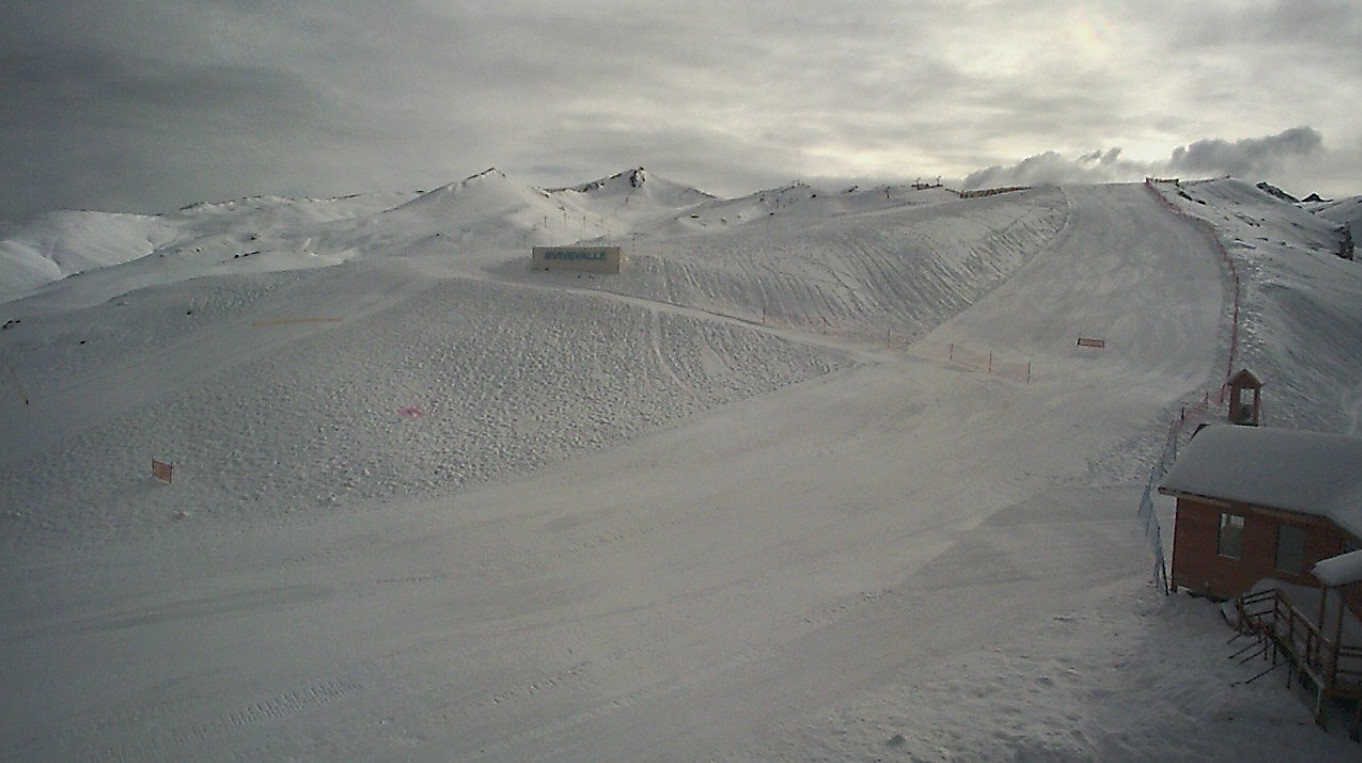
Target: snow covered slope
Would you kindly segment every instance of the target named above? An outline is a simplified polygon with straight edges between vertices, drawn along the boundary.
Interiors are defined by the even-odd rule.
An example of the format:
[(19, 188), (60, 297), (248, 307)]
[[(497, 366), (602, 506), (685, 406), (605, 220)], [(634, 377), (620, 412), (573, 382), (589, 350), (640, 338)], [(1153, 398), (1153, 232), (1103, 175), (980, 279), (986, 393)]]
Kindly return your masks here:
[[(845, 349), (800, 341), (750, 324), (877, 343), (887, 334), (911, 338), (958, 311), (1022, 265), (1064, 226), (1067, 208), (1059, 191), (1042, 191), (925, 208), (908, 204), (886, 209), (876, 194), (866, 214), (823, 215), (816, 205), (723, 233), (661, 239), (636, 246), (629, 271), (613, 279), (582, 279), (571, 273), (530, 273), (525, 249), (509, 248), (555, 202), (493, 170), (370, 216), (257, 228), (259, 210), (251, 208), (249, 240), (310, 241), (347, 265), (314, 273), (259, 272), (233, 257), (204, 270), (205, 253), (147, 257), (57, 285), (11, 306), (24, 320), (6, 335), (7, 368), (26, 393), (3, 398), (0, 420), (16, 433), (35, 420), (45, 422), (0, 456), (21, 475), (0, 485), (8, 506), (44, 505), (41, 513), (20, 509), (27, 520), (71, 530), (85, 522), (114, 527), (148, 520), (146, 491), (126, 489), (150, 453), (165, 453), (183, 470), (216, 476), (185, 483), (193, 495), (175, 497), (200, 511), (276, 515), (355, 501), (432, 493), (557, 461), (582, 448), (618, 443), (724, 403), (765, 392), (848, 365)], [(588, 285), (631, 298), (627, 301), (561, 291)], [(243, 259), (281, 268), (288, 263), (261, 253)], [(192, 279), (131, 292), (133, 284), (184, 278)], [(562, 389), (581, 390), (569, 406), (554, 402)], [(47, 469), (77, 469), (83, 480), (46, 474)], [(225, 227), (212, 236), (242, 239)]]
[[(646, 174), (544, 192), (493, 171), (424, 194), (323, 201), (256, 198), (153, 218), (125, 250), (145, 253), (0, 304), (0, 587), (0, 759), (615, 760), (1347, 759), (1357, 745), (1309, 725), (1310, 706), (1273, 680), (1244, 684), (1259, 668), (1229, 660), (1214, 606), (1155, 593), (1135, 516), (1141, 486), (1172, 416), (1222, 381), (1231, 333), (1227, 270), (1211, 238), (1140, 185), (1039, 189), (972, 200), (909, 186), (832, 192), (796, 185), (737, 200), (715, 200)], [(1301, 210), (1232, 180), (1159, 189), (1183, 213), (1205, 217), (1233, 244), (1233, 225), (1271, 232), (1268, 241), (1228, 249), (1243, 271), (1243, 354), (1265, 379), (1269, 420), (1346, 423), (1350, 405), (1349, 338), (1317, 322), (1359, 320), (1357, 265), (1315, 253), (1324, 235)], [(631, 248), (630, 267), (615, 277), (529, 271), (529, 246), (600, 236)], [(172, 484), (149, 479), (152, 457), (175, 463)], [(1076, 336), (1103, 337), (1105, 349), (1077, 347)]]
[(1240, 362), (1265, 381), (1265, 423), (1272, 426), (1356, 434), (1362, 431), (1362, 381), (1357, 376), (1358, 359), (1362, 357), (1362, 311), (1358, 310), (1359, 263), (1337, 257), (1340, 240), (1338, 225), (1348, 219), (1348, 209), (1357, 209), (1356, 199), (1336, 202), (1315, 215), (1282, 200), (1234, 178), (1162, 188), (1162, 193), (1184, 213), (1207, 221), (1225, 246), (1238, 274), (1241, 306)]
[(41, 285), (99, 268), (115, 265), (147, 255), (173, 236), (173, 227), (161, 219), (151, 216), (95, 212), (61, 211), (45, 215), (28, 224), (19, 232), (0, 241), (0, 302), (31, 292)]
[[(138, 288), (199, 277), (332, 266), (360, 254), (373, 258), (426, 252), (441, 255), (492, 252), (501, 260), (506, 250), (606, 236), (611, 231), (623, 235), (635, 224), (650, 225), (714, 197), (638, 169), (576, 188), (548, 191), (517, 181), (492, 168), (464, 180), (429, 191), (406, 194), (369, 194), (329, 199), (254, 197), (224, 202), (196, 204), (162, 217), (88, 212), (57, 212), (9, 229), (0, 243), (0, 303), (42, 292), (16, 309), (26, 313), (92, 306)], [(76, 274), (88, 276), (81, 286), (41, 289)], [(107, 267), (144, 259), (148, 261), (119, 269)]]
[(0, 243), (0, 303), (36, 294), (15, 310), (32, 313), (95, 305), (136, 289), (199, 277), (308, 268), (335, 264), (353, 255), (348, 220), (365, 219), (411, 197), (399, 194), (377, 194), (321, 200), (256, 197), (218, 203), (195, 204), (168, 215), (154, 216), (82, 212), (57, 212), (11, 228)]
[[(1064, 228), (1067, 211), (1063, 195), (1053, 188), (952, 204), (929, 192), (897, 192), (887, 204), (882, 190), (855, 194), (821, 194), (811, 189), (792, 198), (788, 188), (751, 201), (702, 205), (681, 218), (682, 227), (666, 226), (652, 235), (638, 235), (628, 242), (631, 267), (618, 278), (593, 280), (587, 285), (656, 302), (684, 305), (764, 324), (883, 341), (885, 336), (915, 337), (964, 308), (1019, 268)], [(754, 202), (763, 213), (750, 214)]]

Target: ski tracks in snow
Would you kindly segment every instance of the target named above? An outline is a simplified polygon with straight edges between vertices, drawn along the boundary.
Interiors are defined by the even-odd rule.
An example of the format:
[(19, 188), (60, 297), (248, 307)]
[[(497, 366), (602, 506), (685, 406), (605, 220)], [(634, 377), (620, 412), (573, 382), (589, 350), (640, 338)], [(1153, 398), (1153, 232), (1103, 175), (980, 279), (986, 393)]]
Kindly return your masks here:
[[(139, 620), (136, 642), (75, 641), (95, 659), (160, 666), (159, 647), (174, 651), (163, 679), (145, 679), (133, 689), (84, 675), (23, 674), (52, 698), (89, 697), (73, 725), (32, 738), (12, 758), (73, 750), (104, 760), (211, 757), (216, 751), (258, 758), (569, 759), (706, 758), (771, 739), (763, 736), (910, 676), (920, 663), (947, 664), (1002, 640), (1015, 622), (1042, 622), (1078, 596), (1055, 581), (1083, 588), (1130, 576), (1120, 561), (1140, 558), (1140, 539), (1121, 540), (1084, 513), (1089, 495), (1057, 508), (1046, 498), (1056, 483), (1085, 476), (1088, 456), (1165, 409), (1164, 385), (1113, 402), (1105, 382), (1126, 377), (1119, 359), (1061, 359), (1089, 372), (1023, 388), (898, 355), (867, 363), (861, 349), (807, 328), (838, 323), (878, 336), (885, 321), (925, 331), (970, 303), (980, 312), (949, 327), (964, 336), (1006, 340), (1008, 325), (1043, 349), (1072, 330), (1027, 310), (1054, 270), (1081, 261), (1082, 233), (1100, 228), (1103, 204), (1068, 207), (1057, 191), (962, 204), (953, 218), (869, 236), (841, 229), (775, 232), (775, 245), (807, 247), (779, 277), (754, 239), (710, 237), (707, 250), (642, 261), (634, 272), (592, 282), (611, 296), (454, 278), (356, 324), (299, 339), (284, 357), (254, 357), (216, 388), (191, 387), (169, 403), (194, 428), (144, 427), (187, 455), (190, 472), (237, 458), (211, 485), (194, 480), (160, 494), (225, 513), (219, 530), (247, 520), (239, 586), (250, 591), (314, 580), (335, 594), (188, 619), (221, 641), (186, 642), (175, 621)], [(150, 597), (176, 602), (183, 577), (202, 563), (187, 531), (161, 534), (182, 556), (157, 555)], [(145, 512), (147, 498), (80, 492), (89, 486), (44, 497), (56, 510), (89, 502)], [(1171, 335), (1184, 344), (1166, 370), (1181, 382), (1181, 362), (1205, 366), (1204, 327)], [(1107, 298), (1077, 285), (1056, 310), (1106, 316)], [(95, 427), (74, 451), (89, 462), (126, 431)], [(351, 529), (324, 531), (332, 553), (289, 550), (339, 522)], [(210, 436), (215, 428), (248, 432), (258, 454)], [(1049, 511), (1014, 528), (1000, 522), (1035, 500)], [(557, 288), (583, 281), (533, 273), (513, 279)], [(920, 255), (935, 239), (952, 262), (925, 266)], [(330, 516), (328, 501), (384, 511)], [(268, 520), (300, 510), (275, 541)], [(101, 587), (92, 583), (81, 602), (96, 608)], [(400, 406), (421, 406), (424, 416), (401, 417)], [(402, 486), (429, 486), (406, 499)]]

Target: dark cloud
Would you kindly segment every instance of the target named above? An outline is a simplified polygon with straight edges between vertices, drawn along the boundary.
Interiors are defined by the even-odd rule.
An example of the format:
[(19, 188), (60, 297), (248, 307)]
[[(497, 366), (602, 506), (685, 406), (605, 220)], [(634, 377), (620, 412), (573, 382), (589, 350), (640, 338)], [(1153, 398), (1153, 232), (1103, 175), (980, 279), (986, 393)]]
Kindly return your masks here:
[(217, 191), (232, 195), (253, 177), (280, 183), (288, 170), (309, 173), (308, 159), (327, 144), (346, 143), (341, 119), (308, 84), (284, 72), (226, 65), (180, 66), (153, 59), (86, 51), (58, 59), (10, 55), (3, 63), (8, 76), (0, 78), (0, 101), (8, 105), (0, 117), (0, 162), (12, 173), (0, 190), (0, 208), (21, 214), (62, 206), (101, 207), (132, 210), (178, 205), (190, 194)]
[(1111, 148), (1092, 152), (1073, 159), (1052, 151), (1029, 157), (1012, 166), (995, 166), (973, 172), (965, 177), (962, 185), (968, 189), (1019, 186), (1052, 186), (1067, 183), (1101, 183), (1139, 179), (1151, 173), (1155, 165), (1121, 159), (1122, 148)]
[[(1156, 0), (1137, 6), (1040, 0), (1027, 4), (889, 3), (626, 3), (621, 0), (460, 2), (453, 0), (48, 0), (0, 6), (0, 220), (61, 206), (156, 212), (196, 201), (259, 193), (324, 194), (431, 187), (493, 165), (536, 182), (565, 185), (640, 164), (717, 193), (739, 193), (800, 177), (959, 177), (979, 166), (974, 182), (1116, 180), (1175, 163), (1190, 173), (1313, 171), (1328, 173), (1334, 195), (1345, 192), (1362, 155), (1362, 117), (1353, 106), (1362, 87), (1355, 49), (1360, 13), (1344, 2), (1262, 3), (1228, 12), (1223, 6)], [(1309, 147), (1309, 131), (1235, 142), (1195, 140), (1206, 135), (1267, 134), (1285, 124), (1312, 124), (1315, 137), (1328, 133), (1334, 152)], [(1125, 148), (1083, 156), (1095, 144)]]
[(1322, 135), (1308, 125), (1289, 129), (1275, 135), (1252, 139), (1243, 139), (1233, 142), (1216, 139), (1205, 139), (1175, 149), (1167, 166), (1169, 171), (1176, 173), (1188, 172), (1210, 174), (1224, 174), (1247, 178), (1267, 175), (1279, 169), (1283, 162), (1292, 158), (1308, 156), (1321, 150), (1323, 146)]

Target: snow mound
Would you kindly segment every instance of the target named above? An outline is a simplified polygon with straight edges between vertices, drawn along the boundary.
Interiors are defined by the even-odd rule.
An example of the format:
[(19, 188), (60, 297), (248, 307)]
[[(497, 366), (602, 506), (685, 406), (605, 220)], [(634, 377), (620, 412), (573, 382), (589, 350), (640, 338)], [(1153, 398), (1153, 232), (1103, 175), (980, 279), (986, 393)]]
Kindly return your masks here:
[(44, 215), (22, 226), (0, 243), (0, 303), (31, 292), (45, 284), (92, 270), (119, 264), (146, 256), (174, 236), (174, 227), (158, 217), (152, 216), (85, 211), (59, 211)]

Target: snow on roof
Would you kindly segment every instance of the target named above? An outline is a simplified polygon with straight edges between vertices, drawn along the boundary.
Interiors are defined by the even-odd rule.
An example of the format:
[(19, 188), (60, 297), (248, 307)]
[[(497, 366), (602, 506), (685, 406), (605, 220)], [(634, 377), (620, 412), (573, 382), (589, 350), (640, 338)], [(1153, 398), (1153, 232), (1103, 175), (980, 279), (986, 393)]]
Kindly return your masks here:
[(1206, 428), (1195, 435), (1159, 486), (1160, 492), (1201, 496), (1326, 517), (1358, 537), (1362, 535), (1362, 439), (1343, 435), (1282, 429), (1223, 425)]
[(1358, 550), (1320, 561), (1314, 567), (1312, 571), (1315, 576), (1328, 587), (1337, 587), (1362, 581), (1362, 550)]

